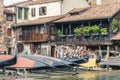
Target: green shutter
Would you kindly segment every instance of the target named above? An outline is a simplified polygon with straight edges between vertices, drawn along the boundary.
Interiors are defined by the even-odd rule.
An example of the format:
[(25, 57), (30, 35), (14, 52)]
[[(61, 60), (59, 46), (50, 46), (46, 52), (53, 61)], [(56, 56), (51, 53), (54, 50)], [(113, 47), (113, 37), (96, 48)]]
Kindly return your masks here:
[(22, 19), (22, 8), (19, 7), (18, 10), (18, 19)]
[(26, 7), (24, 10), (24, 19), (28, 20), (28, 9)]

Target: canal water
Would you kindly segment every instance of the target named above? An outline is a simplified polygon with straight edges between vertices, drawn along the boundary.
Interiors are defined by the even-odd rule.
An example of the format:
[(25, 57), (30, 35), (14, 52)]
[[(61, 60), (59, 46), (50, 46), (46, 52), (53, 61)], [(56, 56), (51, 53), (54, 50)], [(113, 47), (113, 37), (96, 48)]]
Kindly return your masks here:
[(29, 73), (23, 76), (11, 77), (1, 77), (0, 80), (120, 80), (120, 71), (116, 70), (118, 71), (114, 71), (112, 70), (110, 71), (81, 71), (77, 72), (63, 71), (46, 72)]

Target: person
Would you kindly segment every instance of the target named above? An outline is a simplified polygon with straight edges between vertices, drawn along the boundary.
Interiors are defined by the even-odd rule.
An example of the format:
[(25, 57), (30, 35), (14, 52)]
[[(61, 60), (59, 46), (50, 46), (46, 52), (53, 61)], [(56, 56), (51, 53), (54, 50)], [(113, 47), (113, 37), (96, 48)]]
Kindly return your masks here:
[(28, 55), (28, 53), (26, 49), (24, 51), (24, 55)]

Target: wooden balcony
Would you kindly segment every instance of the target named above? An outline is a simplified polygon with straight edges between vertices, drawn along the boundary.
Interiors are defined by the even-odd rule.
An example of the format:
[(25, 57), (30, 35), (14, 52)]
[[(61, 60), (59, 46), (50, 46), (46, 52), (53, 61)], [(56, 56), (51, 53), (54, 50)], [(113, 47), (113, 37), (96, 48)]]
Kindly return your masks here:
[(38, 34), (36, 35), (31, 35), (26, 38), (26, 37), (21, 36), (19, 37), (19, 41), (26, 42), (46, 42), (48, 39), (48, 34)]
[(109, 36), (110, 35), (106, 34), (101, 35), (95, 34), (91, 35), (85, 35), (81, 36), (69, 35), (65, 35), (59, 36), (56, 38), (57, 44), (70, 44), (83, 45), (111, 45), (112, 44), (109, 38)]

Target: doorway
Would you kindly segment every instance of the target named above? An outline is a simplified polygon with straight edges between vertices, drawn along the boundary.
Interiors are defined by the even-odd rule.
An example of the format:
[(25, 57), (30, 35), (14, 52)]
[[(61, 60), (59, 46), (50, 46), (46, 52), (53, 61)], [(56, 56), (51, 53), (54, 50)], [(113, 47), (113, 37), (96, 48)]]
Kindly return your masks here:
[(51, 46), (51, 57), (56, 57), (54, 51), (55, 53), (55, 46)]

